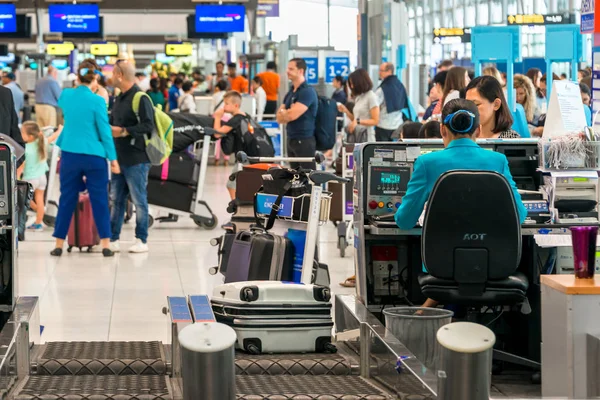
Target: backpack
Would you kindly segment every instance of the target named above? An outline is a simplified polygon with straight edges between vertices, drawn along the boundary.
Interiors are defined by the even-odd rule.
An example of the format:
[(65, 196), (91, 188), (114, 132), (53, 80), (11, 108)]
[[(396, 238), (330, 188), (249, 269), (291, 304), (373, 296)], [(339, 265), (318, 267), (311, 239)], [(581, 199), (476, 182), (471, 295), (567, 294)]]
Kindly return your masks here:
[[(172, 152), (173, 144), (173, 129), (174, 125), (172, 119), (159, 107), (154, 107), (154, 130), (149, 137), (146, 135), (145, 143), (146, 147), (146, 153), (152, 165), (162, 165), (168, 159)], [(139, 110), (141, 98), (147, 96), (153, 105), (152, 100), (148, 94), (140, 91), (135, 94), (132, 104), (133, 110), (139, 121)]]
[(315, 123), (315, 129), (316, 149), (320, 151), (324, 151), (332, 149), (334, 146), (336, 141), (337, 127), (337, 116), (338, 114), (337, 105), (335, 101), (326, 97), (318, 96), (318, 108)]
[(242, 121), (241, 125), (242, 137), (242, 144), (243, 150), (249, 157), (274, 157), (275, 153), (274, 147), (271, 138), (267, 133), (265, 129), (253, 119), (249, 116), (245, 116)]

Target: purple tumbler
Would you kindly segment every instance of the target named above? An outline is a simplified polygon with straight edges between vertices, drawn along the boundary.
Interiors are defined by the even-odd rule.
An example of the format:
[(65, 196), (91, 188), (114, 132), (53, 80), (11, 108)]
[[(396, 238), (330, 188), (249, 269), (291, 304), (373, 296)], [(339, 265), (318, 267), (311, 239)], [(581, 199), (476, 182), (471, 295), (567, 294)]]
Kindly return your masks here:
[(574, 259), (574, 270), (576, 278), (587, 279), (594, 279), (595, 266), (596, 246), (598, 231), (598, 227), (593, 226), (580, 226), (570, 228), (571, 234)]

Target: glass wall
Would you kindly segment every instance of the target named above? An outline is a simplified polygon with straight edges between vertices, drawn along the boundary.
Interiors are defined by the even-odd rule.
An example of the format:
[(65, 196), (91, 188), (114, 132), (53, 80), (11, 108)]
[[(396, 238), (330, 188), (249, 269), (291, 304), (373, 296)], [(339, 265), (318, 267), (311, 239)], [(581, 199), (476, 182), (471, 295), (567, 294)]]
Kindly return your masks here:
[[(471, 43), (439, 44), (433, 44), (433, 28), (470, 28), (475, 26), (496, 25), (506, 25), (507, 15), (521, 13), (525, 14), (572, 13), (577, 12), (580, 6), (580, 1), (566, 0), (406, 0), (409, 18), (409, 40), (410, 62), (417, 64), (427, 64), (433, 66), (445, 58), (451, 58), (458, 59), (471, 57)], [(523, 56), (530, 57), (543, 57), (545, 45), (545, 27), (523, 27)]]

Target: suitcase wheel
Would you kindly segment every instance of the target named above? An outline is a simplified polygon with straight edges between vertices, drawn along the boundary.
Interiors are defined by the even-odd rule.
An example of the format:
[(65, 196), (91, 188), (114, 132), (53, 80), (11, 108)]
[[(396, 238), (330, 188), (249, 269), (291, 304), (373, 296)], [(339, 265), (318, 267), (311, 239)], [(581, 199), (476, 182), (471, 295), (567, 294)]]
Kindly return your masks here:
[(93, 247), (91, 246), (87, 248), (87, 252), (90, 253), (93, 251)]
[(211, 267), (209, 270), (209, 274), (212, 275), (216, 275), (218, 272), (218, 267)]
[(258, 339), (245, 339), (244, 342), (244, 348), (247, 353), (254, 355), (260, 355), (262, 352), (262, 345), (260, 340)]
[(72, 248), (74, 247), (70, 246), (67, 248), (67, 252), (71, 253), (72, 252)]
[(316, 352), (321, 353), (337, 353), (337, 349), (336, 346), (331, 343), (331, 337), (319, 337), (316, 339), (315, 348)]

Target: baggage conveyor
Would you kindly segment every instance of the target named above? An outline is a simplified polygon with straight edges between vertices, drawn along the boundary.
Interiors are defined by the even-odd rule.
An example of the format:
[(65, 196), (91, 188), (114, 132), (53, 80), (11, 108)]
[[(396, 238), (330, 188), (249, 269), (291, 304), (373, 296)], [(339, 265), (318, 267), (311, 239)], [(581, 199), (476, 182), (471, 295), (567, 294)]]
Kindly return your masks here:
[[(173, 331), (172, 344), (157, 342), (51, 342), (40, 345), (38, 299), (34, 297), (20, 297), (14, 312), (0, 334), (0, 399), (31, 400), (85, 400), (107, 399), (182, 400), (177, 332), (188, 324), (202, 320), (202, 315), (193, 306), (195, 296), (188, 298), (169, 298), (168, 321)], [(392, 353), (381, 353), (385, 348), (373, 342), (368, 376), (364, 375), (365, 365), (361, 366), (357, 342), (351, 343), (337, 342), (338, 354), (274, 354), (252, 355), (241, 353), (235, 354), (237, 399), (263, 399), (357, 399), (374, 400), (395, 399), (412, 400), (432, 398), (432, 391), (421, 383), (422, 378), (412, 374), (409, 369), (397, 369), (398, 357)], [(342, 323), (348, 328), (349, 321), (360, 324), (360, 320), (350, 316), (353, 312), (345, 312)], [(343, 307), (336, 298), (336, 308)]]

